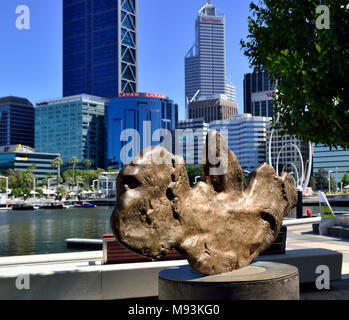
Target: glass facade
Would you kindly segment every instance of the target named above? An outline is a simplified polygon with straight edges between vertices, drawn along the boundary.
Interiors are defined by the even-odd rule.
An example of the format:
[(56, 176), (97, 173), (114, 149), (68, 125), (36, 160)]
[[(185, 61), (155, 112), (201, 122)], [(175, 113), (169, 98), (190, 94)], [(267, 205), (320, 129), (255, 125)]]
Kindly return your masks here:
[(203, 8), (199, 10), (197, 19), (195, 25), (195, 40), (194, 44), (185, 56), (185, 87), (186, 105), (191, 101), (194, 96), (197, 98), (203, 98), (207, 100), (211, 97), (219, 95), (225, 95), (228, 100), (235, 101), (236, 95), (236, 89), (231, 80), (226, 78), (226, 59), (225, 36), (225, 17), (223, 13), (219, 13), (215, 6), (208, 2)]
[(248, 114), (239, 115), (233, 116), (229, 119), (210, 122), (210, 128), (222, 133), (226, 140), (230, 149), (234, 152), (243, 170), (250, 171), (255, 169), (266, 161), (267, 126), (270, 122), (271, 119), (267, 117), (259, 117)]
[[(158, 129), (168, 129), (172, 136), (178, 122), (178, 105), (164, 96), (160, 98), (148, 97), (152, 94), (136, 93), (137, 97), (121, 97), (110, 99), (106, 111), (106, 128), (107, 162), (106, 166), (113, 166), (117, 168), (121, 168), (126, 164), (143, 149), (148, 146), (158, 145), (162, 141), (158, 134)], [(173, 150), (173, 139), (170, 143)], [(128, 133), (125, 129), (131, 129)], [(125, 149), (125, 153), (121, 152)]]
[(35, 147), (37, 152), (54, 153), (60, 153), (64, 163), (68, 163), (72, 157), (76, 157), (80, 162), (87, 158), (91, 161), (92, 167), (104, 167), (104, 120), (105, 106), (108, 100), (103, 98), (87, 95), (79, 95), (55, 100), (45, 101), (37, 103), (35, 110)]
[(117, 97), (118, 93), (125, 92), (137, 92), (137, 0), (63, 0), (63, 96), (69, 96), (84, 93), (104, 97)]
[(34, 107), (27, 99), (15, 97), (4, 97), (0, 99), (0, 145), (21, 144), (29, 146), (34, 148)]
[(331, 174), (334, 178), (337, 184), (340, 184), (341, 180), (345, 173), (349, 172), (349, 150), (344, 150), (339, 147), (338, 149), (334, 149), (330, 150), (330, 148), (323, 145), (314, 146), (313, 172), (317, 172), (320, 168), (324, 169), (328, 171), (332, 170)]
[(186, 165), (195, 165), (202, 164), (203, 149), (205, 144), (207, 134), (209, 130), (209, 124), (205, 122), (205, 118), (199, 118), (195, 119), (183, 120), (179, 121), (178, 126), (176, 132), (176, 150), (175, 154), (184, 158)]
[(254, 116), (273, 117), (274, 111), (272, 100), (273, 100), (273, 95), (275, 91), (275, 86), (270, 81), (268, 74), (264, 68), (259, 69), (261, 70), (256, 70), (252, 73), (245, 74), (244, 79), (244, 112), (252, 114)]

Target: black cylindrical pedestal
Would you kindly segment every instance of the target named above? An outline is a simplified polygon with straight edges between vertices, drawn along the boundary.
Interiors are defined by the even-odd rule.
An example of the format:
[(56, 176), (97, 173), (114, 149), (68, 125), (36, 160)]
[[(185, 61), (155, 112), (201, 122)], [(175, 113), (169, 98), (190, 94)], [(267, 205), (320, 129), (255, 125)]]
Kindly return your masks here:
[(298, 197), (297, 208), (296, 206), (297, 210), (297, 219), (302, 219), (303, 217), (303, 207), (302, 198), (303, 194), (302, 196), (302, 191), (298, 191)]
[(159, 273), (159, 300), (299, 300), (299, 285), (298, 270), (296, 267), (284, 264), (269, 262), (259, 261), (245, 268), (224, 274), (212, 276), (205, 276), (195, 271), (189, 266), (183, 266), (175, 268), (165, 269)]

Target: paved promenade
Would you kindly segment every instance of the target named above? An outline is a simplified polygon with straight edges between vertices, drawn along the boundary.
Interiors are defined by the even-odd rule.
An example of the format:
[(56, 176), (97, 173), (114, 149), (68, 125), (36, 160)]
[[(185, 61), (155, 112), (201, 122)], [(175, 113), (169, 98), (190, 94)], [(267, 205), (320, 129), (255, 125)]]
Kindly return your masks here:
[[(138, 293), (138, 297), (151, 297), (157, 290), (157, 275), (160, 270), (173, 266), (187, 264), (186, 260), (162, 262), (138, 263), (125, 265), (101, 265), (102, 251), (77, 253), (23, 257), (7, 257), (0, 258), (0, 278), (3, 288), (7, 288), (7, 292), (0, 292), (0, 299), (82, 299), (126, 299)], [(300, 286), (301, 300), (349, 300), (349, 240), (323, 236), (313, 234), (311, 224), (300, 225), (288, 226), (287, 231), (287, 243), (286, 250), (320, 248), (338, 251), (343, 254), (342, 271), (342, 280), (330, 282), (330, 290), (317, 290), (314, 284), (304, 284)], [(28, 292), (19, 292), (13, 289), (15, 276), (29, 272), (33, 276), (33, 289)], [(78, 282), (78, 287), (74, 283), (68, 291), (67, 286), (73, 281)], [(51, 283), (52, 290), (43, 290)], [(147, 284), (140, 287), (140, 283)], [(34, 286), (38, 285), (36, 290)]]
[(307, 225), (289, 226), (287, 230), (287, 241), (286, 250), (312, 248), (320, 248), (333, 250), (341, 252), (343, 254), (342, 275), (342, 280), (338, 281), (332, 281), (330, 284), (330, 290), (320, 290), (316, 289), (315, 284), (311, 284), (301, 285), (301, 289), (300, 291), (302, 300), (349, 300), (349, 239), (342, 239), (331, 237), (316, 235), (312, 232), (312, 224), (305, 224)]

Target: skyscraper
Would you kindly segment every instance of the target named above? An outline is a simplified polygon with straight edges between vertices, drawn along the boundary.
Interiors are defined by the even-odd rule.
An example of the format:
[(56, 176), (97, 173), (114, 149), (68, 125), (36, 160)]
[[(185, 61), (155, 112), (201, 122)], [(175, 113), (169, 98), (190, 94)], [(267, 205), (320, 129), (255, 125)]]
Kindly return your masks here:
[(84, 93), (108, 98), (117, 97), (120, 92), (137, 92), (137, 0), (63, 0), (63, 96), (79, 95)]
[(190, 101), (198, 90), (200, 90), (198, 96), (211, 96), (221, 94), (225, 94), (226, 74), (225, 47), (225, 17), (222, 15), (217, 15), (216, 8), (209, 2), (199, 10), (198, 16), (195, 27), (195, 43), (185, 57), (185, 78), (186, 96)]
[(22, 144), (34, 148), (34, 108), (30, 101), (24, 98), (9, 96), (7, 97), (0, 98), (0, 145)]
[(273, 117), (274, 111), (274, 107), (272, 102), (275, 91), (275, 85), (271, 83), (267, 71), (263, 68), (259, 69), (261, 70), (256, 69), (251, 73), (245, 74), (244, 79), (244, 112), (252, 114), (254, 116)]

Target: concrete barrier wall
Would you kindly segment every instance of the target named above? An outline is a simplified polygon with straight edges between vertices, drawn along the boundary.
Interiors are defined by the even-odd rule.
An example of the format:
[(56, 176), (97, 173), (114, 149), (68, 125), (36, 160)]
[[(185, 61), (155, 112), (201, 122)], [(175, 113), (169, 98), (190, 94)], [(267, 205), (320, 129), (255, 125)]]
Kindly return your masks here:
[[(42, 300), (46, 299), (51, 300), (104, 300), (134, 298), (149, 297), (158, 295), (158, 274), (162, 269), (179, 266), (187, 264), (187, 260), (179, 260), (175, 261), (155, 262), (112, 265), (102, 265), (99, 261), (69, 262), (44, 264), (0, 266), (0, 300)], [(17, 289), (16, 282), (23, 286), (23, 289)], [(29, 289), (24, 288), (28, 285)]]
[[(188, 264), (186, 260), (165, 261), (108, 265), (101, 265), (101, 259), (93, 260), (58, 261), (46, 262), (54, 257), (42, 258), (40, 263), (24, 264), (9, 264), (0, 266), (0, 300), (40, 300), (44, 299), (53, 300), (104, 300), (151, 297), (158, 295), (158, 273), (163, 269), (181, 266)], [(286, 254), (263, 256), (256, 259), (290, 264), (298, 267), (300, 283), (315, 281), (317, 276), (315, 272), (317, 265), (325, 265), (329, 267), (331, 272), (331, 280), (337, 280), (341, 279), (342, 257), (341, 252), (323, 249), (304, 249), (302, 250), (288, 250)], [(17, 256), (19, 261), (30, 261)], [(18, 289), (18, 285), (24, 287), (23, 289)]]

